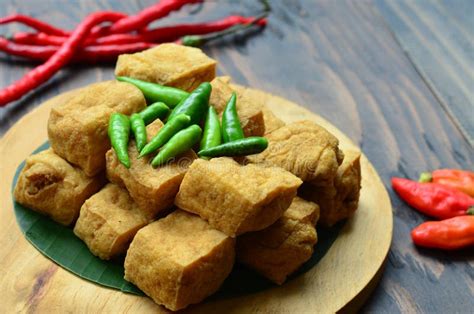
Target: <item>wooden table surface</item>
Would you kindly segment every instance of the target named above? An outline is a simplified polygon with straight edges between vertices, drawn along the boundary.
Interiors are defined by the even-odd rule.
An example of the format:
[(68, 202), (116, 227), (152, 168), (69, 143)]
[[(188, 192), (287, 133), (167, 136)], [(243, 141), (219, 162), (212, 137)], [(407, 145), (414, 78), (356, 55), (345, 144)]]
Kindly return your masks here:
[[(473, 24), (462, 24), (469, 19), (469, 1), (440, 2), (418, 1), (415, 6), (402, 6), (400, 1), (343, 1), (281, 0), (271, 2), (273, 7), (268, 28), (247, 38), (237, 37), (206, 46), (204, 50), (219, 62), (219, 73), (232, 76), (235, 82), (270, 92), (292, 100), (329, 120), (359, 145), (378, 171), (390, 193), (394, 212), (394, 237), (385, 272), (373, 295), (363, 308), (362, 312), (423, 312), (427, 313), (472, 312), (474, 304), (474, 250), (449, 253), (414, 248), (409, 235), (411, 229), (427, 219), (403, 203), (390, 188), (390, 177), (397, 176), (416, 178), (421, 171), (443, 167), (472, 169), (474, 164), (474, 149), (469, 143), (469, 134), (463, 133), (459, 120), (450, 110), (449, 86), (442, 84), (443, 79), (471, 96), (474, 85), (472, 51), (462, 51), (463, 47), (472, 47)], [(1, 0), (0, 17), (15, 12), (33, 15), (59, 26), (71, 29), (87, 14), (96, 10), (112, 9), (132, 13), (154, 2), (150, 0), (113, 1), (72, 0)], [(5, 108), (0, 108), (0, 134), (6, 132), (19, 118), (46, 99), (70, 89), (113, 77), (113, 65), (74, 66), (62, 71), (40, 89)], [(209, 20), (229, 14), (255, 14), (260, 8), (257, 1), (207, 1), (203, 6), (190, 6), (157, 24)], [(417, 47), (432, 47), (443, 43), (447, 56), (437, 55), (437, 63), (451, 75), (443, 78), (444, 71), (419, 71), (426, 66), (417, 49), (414, 53), (407, 50), (402, 37), (396, 28), (397, 16), (411, 12), (402, 18), (417, 36)], [(459, 66), (449, 54), (452, 43), (435, 37), (437, 30), (442, 29), (449, 35), (450, 26), (453, 31), (464, 26), (467, 45), (455, 46), (455, 52), (464, 52), (461, 75), (457, 86), (451, 79)], [(17, 61), (0, 54), (0, 87), (4, 87), (20, 77), (34, 65)], [(433, 15), (420, 13), (431, 11), (434, 4), (443, 6), (442, 12), (453, 17), (430, 22)], [(24, 28), (15, 25), (0, 27), (0, 34), (7, 35)], [(463, 103), (465, 113), (468, 124), (474, 116), (474, 108)], [(458, 110), (460, 103), (453, 103), (452, 107)]]

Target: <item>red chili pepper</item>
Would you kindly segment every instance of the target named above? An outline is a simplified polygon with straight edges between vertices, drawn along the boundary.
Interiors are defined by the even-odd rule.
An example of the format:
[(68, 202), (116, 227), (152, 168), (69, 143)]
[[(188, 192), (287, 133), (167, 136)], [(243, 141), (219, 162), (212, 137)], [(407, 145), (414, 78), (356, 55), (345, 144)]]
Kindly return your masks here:
[(64, 41), (67, 37), (51, 35), (41, 32), (34, 33), (28, 32), (16, 32), (16, 33), (8, 39), (17, 44), (34, 45), (40, 46), (44, 46), (51, 45), (45, 38), (60, 38)]
[(454, 189), (435, 183), (421, 183), (401, 178), (392, 178), (392, 186), (399, 196), (411, 206), (425, 214), (440, 219), (444, 219), (458, 216), (465, 215), (470, 206), (474, 206), (474, 199), (466, 194)]
[(422, 224), (412, 230), (411, 234), (413, 241), (416, 245), (431, 248), (435, 248), (451, 250), (474, 246), (474, 216), (460, 216), (440, 221), (430, 221)]
[(107, 34), (125, 33), (142, 29), (152, 22), (168, 15), (173, 11), (178, 10), (186, 4), (199, 3), (204, 0), (162, 0), (157, 3), (146, 8), (134, 15), (131, 15), (118, 21), (111, 26), (103, 27), (92, 32), (92, 36), (97, 37), (103, 36)]
[[(116, 34), (95, 38), (89, 38), (85, 41), (84, 46), (110, 45), (134, 43), (139, 42), (152, 42), (159, 43), (173, 41), (185, 35), (198, 35), (225, 30), (235, 25), (244, 25), (252, 22), (255, 17), (247, 17), (235, 15), (218, 20), (204, 23), (186, 24), (181, 24), (157, 28), (152, 30), (147, 30), (138, 34)], [(67, 37), (50, 35), (43, 33), (33, 33), (22, 32), (14, 34), (13, 42), (32, 45), (60, 45), (65, 41)], [(260, 19), (257, 24), (261, 26), (266, 26), (266, 19)]]
[[(114, 61), (120, 54), (133, 53), (154, 47), (157, 44), (151, 43), (139, 42), (137, 43), (114, 45), (88, 46), (80, 49), (74, 56), (72, 60), (74, 62), (86, 62), (90, 63), (101, 62), (107, 62)], [(19, 44), (9, 41), (4, 38), (0, 37), (0, 50), (11, 55), (41, 61), (46, 61), (60, 49), (56, 46), (40, 46)]]
[[(73, 33), (56, 27), (43, 21), (36, 19), (32, 17), (18, 14), (14, 14), (0, 19), (0, 25), (15, 22), (21, 23), (35, 29), (39, 32), (55, 36), (68, 37)], [(115, 22), (127, 16), (128, 15), (118, 12), (108, 11), (114, 13), (117, 15), (109, 20), (109, 22)], [(91, 34), (99, 34), (105, 27), (96, 26), (92, 28)]]
[[(81, 49), (79, 53), (74, 56), (73, 61), (77, 62), (82, 61), (92, 62), (105, 61), (114, 61), (119, 54), (136, 52), (153, 47), (155, 43), (141, 43), (114, 45), (90, 46)], [(0, 36), (0, 50), (12, 55), (23, 57), (35, 60), (46, 60), (57, 50), (57, 46), (44, 46), (24, 45), (9, 41)], [(191, 38), (191, 44), (186, 41), (184, 45), (195, 45), (197, 40), (201, 44), (210, 40), (219, 38), (226, 35), (240, 31), (255, 24), (260, 25), (266, 25), (266, 19), (262, 16), (250, 19), (249, 23), (236, 25), (243, 27), (235, 28), (234, 27), (202, 36), (198, 35), (184, 37), (184, 39)], [(183, 41), (180, 39), (173, 42), (183, 45)], [(247, 18), (242, 18), (240, 22), (248, 22)]]
[(49, 24), (39, 20), (32, 17), (19, 14), (14, 14), (0, 19), (0, 25), (15, 22), (21, 23), (33, 28), (40, 32), (42, 32), (53, 35), (62, 36), (68, 36), (69, 34), (68, 32), (53, 26)]
[(37, 67), (25, 75), (20, 80), (0, 91), (0, 106), (3, 106), (12, 101), (18, 99), (28, 92), (40, 85), (51, 77), (72, 59), (75, 53), (87, 36), (92, 28), (102, 22), (114, 20), (117, 18), (118, 14), (115, 12), (104, 11), (91, 14), (81, 23), (63, 45), (59, 48), (57, 52), (43, 64)]
[[(90, 33), (89, 37), (94, 38), (103, 36), (109, 34), (125, 33), (142, 29), (152, 22), (158, 19), (168, 15), (173, 11), (178, 10), (186, 4), (197, 3), (204, 1), (202, 0), (161, 0), (161, 1), (144, 9), (137, 14), (128, 16), (122, 13), (116, 12), (117, 16), (109, 21), (116, 22), (111, 26), (94, 27)], [(0, 24), (4, 24), (14, 22), (19, 22), (34, 28), (41, 32), (48, 34), (68, 37), (73, 33), (62, 30), (51, 25), (28, 16), (22, 15), (12, 15), (7, 17), (0, 19)]]
[(419, 182), (431, 182), (440, 184), (454, 188), (467, 194), (474, 198), (474, 172), (455, 169), (440, 169), (432, 172), (423, 172), (420, 176)]
[[(73, 58), (73, 62), (106, 62), (115, 60), (119, 54), (138, 52), (155, 46), (155, 43), (141, 42), (129, 44), (90, 46), (81, 49)], [(57, 46), (46, 46), (24, 45), (9, 41), (7, 39), (0, 37), (0, 50), (12, 55), (37, 60), (46, 60), (58, 50)], [(185, 43), (180, 39), (173, 42), (178, 44), (195, 45), (196, 40), (202, 44), (210, 40), (219, 38), (226, 35), (240, 31), (253, 24), (262, 25), (266, 25), (266, 19), (261, 17), (259, 18), (251, 18), (250, 23), (246, 24), (237, 24), (244, 28), (230, 28), (202, 36), (198, 35), (183, 37), (192, 39), (191, 44), (186, 41)], [(245, 22), (247, 17), (239, 20)], [(209, 38), (205, 36), (211, 36)]]

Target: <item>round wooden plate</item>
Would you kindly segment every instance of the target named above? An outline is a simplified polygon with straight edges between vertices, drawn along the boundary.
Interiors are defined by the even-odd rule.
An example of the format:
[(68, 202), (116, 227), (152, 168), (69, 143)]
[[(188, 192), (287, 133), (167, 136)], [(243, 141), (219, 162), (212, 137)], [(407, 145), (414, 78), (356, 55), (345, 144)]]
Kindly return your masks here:
[[(47, 140), (47, 121), (51, 107), (67, 98), (72, 91), (53, 98), (25, 116), (9, 130), (0, 142), (1, 164), (0, 197), (1, 201), (0, 238), (0, 285), (2, 292), (0, 299), (0, 312), (94, 312), (132, 313), (165, 312), (164, 308), (157, 305), (149, 298), (136, 296), (105, 288), (84, 280), (61, 268), (38, 252), (23, 236), (15, 219), (11, 194), (11, 183), (18, 165), (38, 147)], [(362, 188), (359, 208), (355, 216), (347, 222), (326, 254), (315, 267), (281, 286), (272, 288), (258, 293), (232, 298), (209, 301), (191, 307), (186, 311), (202, 313), (244, 312), (290, 313), (353, 311), (361, 306), (375, 286), (380, 276), (391, 243), (393, 222), (389, 197), (377, 173), (366, 157), (362, 155)], [(267, 104), (278, 117), (287, 122), (305, 119), (313, 121), (323, 126), (338, 138), (342, 149), (358, 149), (347, 136), (321, 117), (285, 99), (253, 89), (257, 96), (264, 98)]]

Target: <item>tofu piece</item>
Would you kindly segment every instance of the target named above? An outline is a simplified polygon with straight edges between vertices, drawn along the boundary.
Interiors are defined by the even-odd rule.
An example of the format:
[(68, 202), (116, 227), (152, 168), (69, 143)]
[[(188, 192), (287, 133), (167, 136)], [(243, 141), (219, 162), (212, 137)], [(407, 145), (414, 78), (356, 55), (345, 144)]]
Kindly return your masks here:
[[(110, 149), (106, 154), (106, 162), (107, 176), (110, 181), (123, 186), (128, 190), (131, 196), (140, 207), (147, 212), (148, 218), (152, 219), (172, 206), (182, 180), (191, 163), (197, 158), (196, 154), (191, 150), (179, 156), (175, 160), (155, 169), (151, 166), (150, 161), (154, 156), (150, 155), (138, 158), (139, 154), (136, 147), (135, 141), (131, 140), (128, 149), (131, 165), (129, 169), (120, 163), (114, 150)], [(164, 124), (158, 119), (147, 126), (147, 135), (149, 140), (155, 135)]]
[[(263, 135), (270, 133), (275, 130), (285, 125), (285, 123), (274, 114), (271, 109), (272, 105), (272, 97), (270, 97), (265, 93), (261, 91), (241, 86), (235, 85), (231, 85), (234, 91), (236, 91), (239, 96), (241, 100), (246, 106), (250, 107), (259, 108), (262, 112), (263, 115), (264, 133)], [(262, 134), (257, 135), (261, 136)]]
[[(253, 105), (247, 98), (242, 98), (241, 94), (237, 92), (237, 100), (236, 105), (242, 128), (246, 137), (251, 136), (263, 136), (265, 129), (263, 110), (258, 106)], [(230, 78), (228, 77), (217, 77), (211, 81), (212, 89), (210, 100), (210, 104), (214, 106), (218, 114), (221, 116), (229, 99), (234, 91), (229, 84)]]
[(145, 214), (133, 200), (125, 189), (115, 184), (110, 183), (101, 190), (88, 199), (81, 208), (80, 215), (74, 228), (74, 233), (86, 243), (92, 253), (102, 259), (107, 260), (119, 255), (126, 253), (129, 245), (138, 230), (144, 226), (149, 222)]
[(210, 82), (215, 76), (217, 62), (204, 54), (200, 48), (188, 47), (171, 43), (167, 43), (144, 51), (132, 54), (123, 54), (119, 56), (115, 70), (115, 76), (127, 76), (146, 81), (179, 88), (187, 91), (191, 91), (198, 87), (202, 82)]
[(270, 110), (268, 106), (264, 106), (262, 110), (265, 128), (265, 134), (263, 135), (266, 135), (286, 125), (284, 121), (280, 119)]
[(128, 115), (141, 110), (147, 106), (143, 95), (137, 88), (130, 84), (114, 81), (107, 81), (87, 86), (63, 103), (52, 108), (48, 122), (48, 135), (51, 146), (57, 154), (71, 163), (77, 165), (89, 176), (94, 176), (105, 169), (105, 154), (110, 147), (107, 131), (108, 123), (110, 116), (113, 112), (119, 112)]
[[(213, 79), (210, 83), (212, 87), (212, 91), (210, 97), (209, 102), (216, 110), (218, 114), (221, 114), (225, 108), (227, 102), (231, 96), (234, 91), (229, 84), (230, 78), (226, 76), (220, 76)], [(239, 105), (239, 103), (237, 100), (237, 109)]]
[(52, 149), (48, 149), (37, 154), (30, 156), (26, 159), (25, 165), (18, 177), (14, 192), (14, 196), (17, 202), (42, 214), (49, 216), (54, 220), (64, 225), (69, 225), (75, 222), (79, 214), (80, 209), (85, 200), (98, 191), (105, 183), (105, 179), (103, 175), (99, 175), (94, 177), (89, 177), (80, 169), (71, 165), (65, 160), (54, 153)]
[(133, 283), (156, 302), (173, 311), (182, 309), (191, 304), (199, 303), (205, 298), (217, 291), (232, 269), (235, 258), (235, 240), (216, 230), (199, 217), (180, 210), (176, 210), (165, 218), (158, 220), (143, 228), (138, 232), (131, 244), (125, 260), (125, 279)]
[(296, 196), (291, 205), (285, 212), (282, 217), (269, 227), (260, 231), (245, 234), (237, 238), (237, 260), (258, 272), (272, 281), (280, 285), (286, 281), (287, 276), (291, 274), (295, 271), (305, 262), (310, 259), (313, 253), (313, 247), (317, 242), (317, 235), (315, 227), (319, 214), (319, 207), (315, 203), (306, 201)]
[(338, 169), (336, 177), (334, 181), (334, 186), (326, 187), (316, 186), (310, 183), (304, 183), (301, 188), (301, 196), (309, 200), (316, 202), (321, 208), (321, 215), (320, 224), (327, 226), (331, 226), (341, 220), (351, 217), (357, 209), (360, 195), (361, 181), (360, 152), (352, 151), (346, 151), (343, 163)]
[(343, 158), (343, 153), (338, 149), (338, 139), (320, 126), (310, 121), (299, 121), (284, 126), (266, 135), (269, 142), (268, 148), (260, 154), (247, 156), (247, 160), (252, 163), (268, 166), (276, 166), (281, 167), (289, 171), (304, 181), (313, 181), (315, 185), (324, 186), (331, 185), (336, 175), (337, 169), (341, 163)]
[(207, 221), (215, 228), (232, 237), (248, 232), (264, 229), (276, 221), (289, 206), (296, 193), (296, 189), (302, 184), (301, 180), (285, 170), (275, 167), (264, 168), (257, 165), (248, 165), (242, 166), (229, 158), (214, 158), (209, 161), (198, 159), (190, 167), (183, 180), (175, 200), (175, 205), (184, 210), (197, 214)]

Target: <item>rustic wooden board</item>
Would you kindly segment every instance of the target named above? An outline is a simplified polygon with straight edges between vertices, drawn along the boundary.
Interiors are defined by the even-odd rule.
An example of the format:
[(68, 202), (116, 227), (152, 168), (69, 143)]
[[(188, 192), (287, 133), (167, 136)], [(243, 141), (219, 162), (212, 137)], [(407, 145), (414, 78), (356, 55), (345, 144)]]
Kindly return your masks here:
[[(209, 302), (189, 308), (190, 312), (202, 313), (211, 312), (227, 312), (231, 309), (236, 312), (302, 312), (306, 311), (331, 312), (342, 309), (351, 310), (360, 306), (374, 287), (379, 277), (390, 246), (392, 235), (392, 211), (388, 195), (379, 177), (364, 155), (361, 161), (363, 179), (360, 205), (356, 216), (346, 223), (328, 252), (317, 265), (307, 272), (283, 285), (259, 293)], [(11, 194), (11, 184), (16, 168), (29, 154), (47, 139), (46, 124), (51, 106), (62, 99), (63, 94), (48, 101), (20, 120), (5, 136), (0, 143), (2, 155), (2, 179), (0, 183), (1, 203), (0, 238), (4, 239), (0, 251), (0, 285), (3, 291), (0, 304), (1, 312), (66, 312), (79, 310), (83, 312), (161, 312), (163, 308), (155, 304), (148, 298), (126, 294), (99, 286), (81, 279), (61, 268), (43, 256), (28, 243), (21, 233), (14, 218)], [(322, 125), (339, 138), (343, 149), (358, 149), (347, 136), (321, 117), (285, 99), (256, 91), (264, 97), (268, 105), (283, 119), (288, 122), (304, 119), (310, 119)]]
[(376, 2), (381, 12), (399, 43), (417, 70), (444, 108), (459, 127), (470, 144), (474, 147), (474, 37), (473, 33), (474, 27), (474, 2), (469, 0), (458, 0), (455, 5), (450, 1), (434, 1), (422, 0), (414, 1), (404, 0), (400, 1), (377, 0)]
[[(252, 37), (229, 38), (203, 47), (204, 51), (219, 62), (218, 70), (220, 74), (232, 76), (236, 82), (265, 90), (292, 100), (329, 120), (361, 147), (388, 188), (392, 176), (416, 178), (421, 171), (443, 167), (454, 168), (471, 168), (474, 163), (474, 150), (462, 135), (459, 129), (440, 103), (395, 39), (376, 4), (377, 0), (342, 0), (338, 1), (316, 0), (274, 0), (268, 28)], [(411, 241), (410, 230), (428, 219), (405, 204), (392, 190), (388, 189), (394, 213), (394, 235), (385, 270), (379, 285), (362, 309), (363, 313), (472, 312), (474, 296), (474, 251), (448, 252), (416, 248)], [(15, 13), (29, 14), (66, 29), (72, 29), (88, 14), (97, 10), (115, 10), (132, 14), (153, 3), (157, 0), (130, 0), (126, 1), (106, 0), (51, 0), (31, 1), (3, 0), (0, 9), (0, 16)], [(22, 100), (0, 110), (0, 135), (4, 133), (23, 116), (45, 100), (71, 89), (98, 81), (113, 78), (113, 64), (91, 66), (75, 66), (64, 69), (43, 87), (28, 95)], [(158, 22), (163, 25), (211, 20), (231, 14), (254, 15), (260, 8), (259, 2), (254, 0), (232, 1), (219, 0), (188, 7)], [(465, 1), (432, 1), (436, 6), (440, 5), (455, 16), (455, 23), (446, 23), (445, 32), (462, 27), (472, 29), (472, 11), (464, 5)], [(14, 61), (0, 54), (0, 86), (6, 86), (20, 77), (35, 64)], [(1, 26), (0, 33), (10, 35), (17, 31), (32, 31), (18, 24), (10, 24)], [(422, 44), (430, 45), (433, 38), (428, 36)], [(0, 293), (0, 309), (4, 297)], [(418, 10), (419, 19), (423, 10)]]

